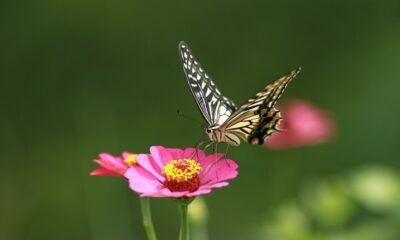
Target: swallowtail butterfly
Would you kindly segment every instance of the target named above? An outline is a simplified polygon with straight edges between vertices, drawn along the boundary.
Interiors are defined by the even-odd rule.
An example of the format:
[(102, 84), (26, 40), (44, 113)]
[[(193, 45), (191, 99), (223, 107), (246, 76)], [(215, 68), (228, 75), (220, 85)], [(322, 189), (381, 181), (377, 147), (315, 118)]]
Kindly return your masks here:
[(211, 78), (204, 70), (193, 54), (190, 48), (184, 41), (179, 44), (179, 49), (184, 71), (191, 91), (202, 114), (207, 123), (206, 132), (212, 142), (223, 142), (229, 145), (236, 146), (240, 145), (241, 139), (253, 144), (263, 144), (266, 138), (275, 132), (279, 131), (278, 126), (282, 118), (279, 110), (275, 108), (276, 102), (280, 97), (291, 80), (300, 72), (300, 68), (293, 70), (287, 74), (268, 85), (245, 103), (237, 108), (233, 102), (221, 94), (221, 93)]

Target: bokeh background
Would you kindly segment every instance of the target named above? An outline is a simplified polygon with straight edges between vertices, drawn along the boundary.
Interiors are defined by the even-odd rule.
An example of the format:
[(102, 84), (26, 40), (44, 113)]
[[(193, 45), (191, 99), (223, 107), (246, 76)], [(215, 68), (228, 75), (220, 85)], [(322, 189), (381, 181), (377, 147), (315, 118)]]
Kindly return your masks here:
[[(97, 167), (92, 161), (101, 152), (119, 154), (123, 151), (146, 152), (151, 144), (178, 147), (194, 146), (203, 133), (200, 124), (178, 117), (177, 110), (202, 121), (185, 81), (177, 49), (179, 41), (184, 40), (191, 46), (200, 61), (226, 95), (239, 104), (275, 78), (300, 65), (304, 69), (284, 94), (282, 102), (292, 99), (304, 99), (332, 113), (337, 126), (335, 137), (328, 143), (317, 146), (277, 151), (247, 144), (229, 150), (229, 156), (240, 164), (240, 176), (227, 188), (215, 191), (206, 197), (209, 214), (209, 239), (369, 239), (392, 240), (400, 238), (399, 147), (400, 127), (399, 122), (400, 2), (396, 0), (366, 1), (181, 1), (90, 1), (61, 1), (38, 0), (34, 1), (0, 1), (0, 87), (1, 95), (0, 142), (0, 240), (38, 239), (144, 239), (138, 198), (121, 179), (89, 176), (89, 172)], [(153, 201), (153, 217), (160, 239), (176, 239), (178, 231), (178, 218), (173, 200), (158, 199)]]

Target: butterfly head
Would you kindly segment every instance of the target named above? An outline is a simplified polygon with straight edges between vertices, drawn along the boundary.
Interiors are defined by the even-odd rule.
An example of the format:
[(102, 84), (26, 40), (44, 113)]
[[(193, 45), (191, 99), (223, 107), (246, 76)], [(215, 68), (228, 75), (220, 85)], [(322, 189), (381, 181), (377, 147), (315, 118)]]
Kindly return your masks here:
[(220, 126), (218, 125), (210, 125), (212, 126), (208, 126), (204, 128), (207, 135), (209, 136), (210, 140), (215, 142), (219, 142), (218, 136), (217, 132)]

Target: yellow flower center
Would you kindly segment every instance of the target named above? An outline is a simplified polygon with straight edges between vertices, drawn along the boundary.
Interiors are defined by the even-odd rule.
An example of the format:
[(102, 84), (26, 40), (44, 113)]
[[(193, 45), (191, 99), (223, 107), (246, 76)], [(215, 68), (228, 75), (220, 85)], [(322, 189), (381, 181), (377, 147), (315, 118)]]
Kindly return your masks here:
[(125, 164), (129, 166), (130, 167), (139, 165), (138, 164), (136, 160), (136, 158), (138, 155), (136, 154), (131, 154), (123, 160)]
[(174, 160), (170, 161), (167, 165), (164, 166), (164, 170), (163, 172), (166, 177), (171, 180), (186, 181), (190, 180), (192, 178), (196, 175), (198, 175), (201, 169), (201, 165), (194, 160), (190, 159), (177, 159), (179, 160)]
[(192, 159), (179, 159), (177, 160), (173, 160), (171, 161), (163, 167), (163, 173), (166, 178), (164, 185), (172, 191), (188, 191), (192, 192), (197, 190), (199, 188), (200, 184), (199, 172), (202, 170), (201, 165)]

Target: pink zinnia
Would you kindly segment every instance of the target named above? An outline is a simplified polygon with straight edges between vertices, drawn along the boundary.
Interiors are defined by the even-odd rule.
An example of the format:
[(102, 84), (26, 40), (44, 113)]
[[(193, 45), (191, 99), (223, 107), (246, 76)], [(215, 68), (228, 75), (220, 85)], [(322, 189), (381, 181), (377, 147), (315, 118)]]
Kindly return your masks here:
[(265, 145), (270, 148), (273, 149), (294, 148), (309, 145), (319, 144), (327, 141), (331, 136), (335, 128), (334, 123), (328, 113), (307, 102), (297, 100), (285, 106), (281, 109), (283, 117), (283, 119), (278, 127), (284, 131), (273, 134), (267, 139)]
[(141, 197), (170, 197), (174, 198), (189, 197), (210, 193), (212, 188), (220, 188), (228, 185), (227, 180), (235, 178), (238, 174), (237, 169), (238, 165), (234, 161), (227, 159), (223, 159), (223, 154), (217, 153), (207, 155), (201, 150), (193, 148), (179, 149), (175, 149), (158, 146), (150, 147), (150, 155), (142, 154), (138, 155), (136, 159), (140, 167), (134, 168), (130, 168), (125, 175), (129, 180), (129, 184), (131, 189), (139, 193)]
[(101, 166), (97, 169), (91, 172), (90, 175), (101, 175), (110, 176), (123, 177), (127, 170), (131, 167), (137, 166), (137, 164), (136, 160), (137, 154), (127, 153), (129, 152), (124, 152), (121, 157), (114, 156), (110, 154), (106, 153), (103, 153), (99, 154), (99, 160), (93, 160)]

